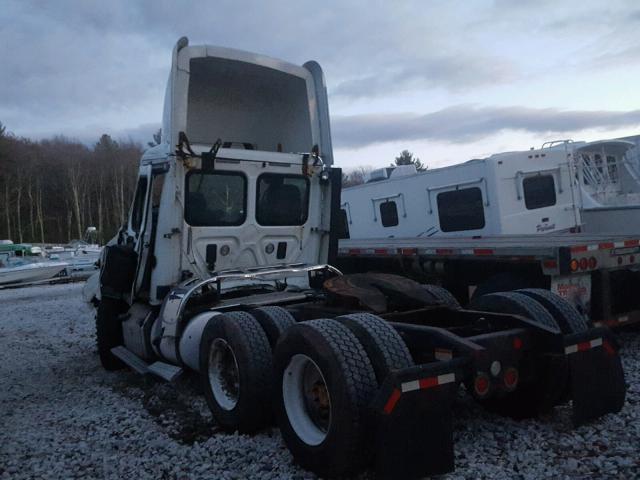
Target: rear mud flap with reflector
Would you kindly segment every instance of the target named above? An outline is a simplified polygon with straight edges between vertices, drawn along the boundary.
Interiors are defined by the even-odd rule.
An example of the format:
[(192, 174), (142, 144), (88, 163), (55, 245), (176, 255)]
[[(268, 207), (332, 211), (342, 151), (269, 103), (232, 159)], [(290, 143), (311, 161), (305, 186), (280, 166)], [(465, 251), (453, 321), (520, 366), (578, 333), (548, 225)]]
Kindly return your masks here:
[(464, 363), (459, 359), (414, 367), (394, 372), (387, 377), (374, 401), (375, 419), (375, 466), (376, 478), (387, 479), (408, 479), (446, 473), (454, 470), (453, 435), (451, 405), (456, 394), (459, 382), (462, 377), (460, 366)]
[(618, 345), (610, 332), (604, 328), (592, 329), (587, 332), (565, 336), (565, 354), (568, 359), (570, 375), (570, 389), (573, 406), (573, 413), (572, 417), (574, 424), (579, 425), (606, 414), (619, 412), (625, 403), (626, 388), (621, 360), (618, 354)]

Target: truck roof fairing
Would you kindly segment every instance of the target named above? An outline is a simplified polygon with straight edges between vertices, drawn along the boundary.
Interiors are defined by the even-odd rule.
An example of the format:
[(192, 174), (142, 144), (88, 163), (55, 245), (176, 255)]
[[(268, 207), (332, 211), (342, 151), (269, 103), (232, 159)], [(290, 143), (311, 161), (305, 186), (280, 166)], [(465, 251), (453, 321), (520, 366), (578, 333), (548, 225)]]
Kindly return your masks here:
[(172, 65), (166, 92), (163, 119), (163, 143), (177, 145), (180, 131), (185, 132), (191, 143), (211, 145), (219, 138), (224, 142), (248, 143), (260, 151), (308, 152), (317, 144), (326, 164), (331, 165), (332, 159), (327, 94), (322, 70), (316, 62), (308, 62), (300, 66), (269, 57), (233, 49), (207, 45), (189, 46), (187, 38), (183, 37), (176, 44), (173, 51)]

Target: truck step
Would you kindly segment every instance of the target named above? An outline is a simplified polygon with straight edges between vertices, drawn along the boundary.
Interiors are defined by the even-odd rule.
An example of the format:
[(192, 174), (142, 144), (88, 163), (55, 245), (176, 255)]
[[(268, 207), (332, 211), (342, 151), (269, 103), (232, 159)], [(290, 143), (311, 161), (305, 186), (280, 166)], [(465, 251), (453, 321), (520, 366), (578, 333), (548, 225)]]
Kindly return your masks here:
[(163, 362), (157, 361), (152, 364), (148, 366), (148, 371), (153, 374), (162, 378), (168, 382), (172, 382), (174, 380), (183, 373), (183, 368), (169, 364)]
[(138, 373), (143, 374), (149, 373), (149, 367), (147, 363), (142, 359), (133, 353), (123, 346), (118, 346), (111, 349), (111, 353), (122, 361), (131, 368)]

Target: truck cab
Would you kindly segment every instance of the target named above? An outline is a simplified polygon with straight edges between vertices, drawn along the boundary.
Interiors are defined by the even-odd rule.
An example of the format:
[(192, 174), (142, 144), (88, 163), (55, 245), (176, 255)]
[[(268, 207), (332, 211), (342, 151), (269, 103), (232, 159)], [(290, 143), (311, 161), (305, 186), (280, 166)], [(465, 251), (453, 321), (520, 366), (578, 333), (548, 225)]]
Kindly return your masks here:
[(322, 70), (315, 61), (299, 66), (255, 54), (214, 46), (189, 46), (187, 38), (181, 38), (173, 50), (171, 71), (167, 85), (160, 144), (145, 152), (140, 163), (136, 192), (127, 221), (113, 242), (120, 246), (119, 252), (112, 251), (102, 275), (101, 292), (120, 297), (130, 304), (139, 299), (158, 306), (174, 285), (193, 278), (204, 279), (219, 271), (286, 264), (315, 264), (327, 262), (331, 248), (330, 230), (332, 198), (339, 194), (339, 187), (331, 184), (340, 177), (331, 167), (333, 162), (326, 91)]

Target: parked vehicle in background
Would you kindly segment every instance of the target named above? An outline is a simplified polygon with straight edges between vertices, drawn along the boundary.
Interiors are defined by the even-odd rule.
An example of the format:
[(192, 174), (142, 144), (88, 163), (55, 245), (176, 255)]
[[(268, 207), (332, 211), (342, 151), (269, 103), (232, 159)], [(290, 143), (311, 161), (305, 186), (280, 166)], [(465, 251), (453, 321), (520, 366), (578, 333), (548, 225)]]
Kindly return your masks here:
[(381, 168), (370, 173), (366, 183), (344, 189), (342, 196), (342, 208), (351, 239), (394, 237), (460, 237), (587, 232), (598, 235), (640, 234), (640, 164), (637, 160), (637, 146), (629, 140), (604, 140), (589, 143), (566, 141), (546, 143), (541, 149), (496, 154), (484, 159), (471, 160), (461, 164), (418, 172), (413, 165)]
[(380, 478), (414, 478), (453, 470), (452, 402), (460, 385), (487, 408), (506, 414), (531, 416), (570, 399), (576, 425), (621, 409), (625, 396), (624, 376), (615, 340), (606, 328), (589, 328), (577, 312), (558, 296), (537, 289), (481, 296), (465, 311), (448, 291), (437, 286), (420, 284), (403, 276), (384, 274), (344, 274), (331, 265), (337, 251), (341, 172), (333, 164), (327, 98), (322, 70), (315, 61), (298, 66), (255, 54), (210, 46), (190, 46), (184, 37), (175, 46), (165, 102), (162, 143), (146, 152), (141, 159), (136, 191), (127, 223), (105, 249), (101, 264), (96, 320), (98, 350), (103, 367), (112, 371), (122, 367), (172, 380), (185, 369), (198, 372), (204, 395), (217, 423), (226, 430), (250, 433), (270, 425), (274, 418), (295, 461), (323, 477), (343, 477), (373, 465)]

